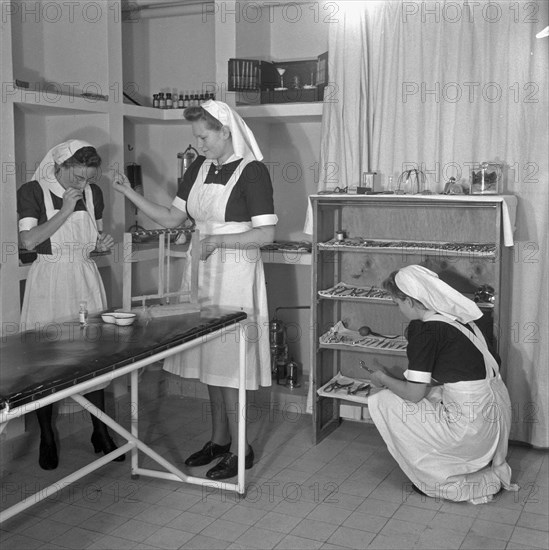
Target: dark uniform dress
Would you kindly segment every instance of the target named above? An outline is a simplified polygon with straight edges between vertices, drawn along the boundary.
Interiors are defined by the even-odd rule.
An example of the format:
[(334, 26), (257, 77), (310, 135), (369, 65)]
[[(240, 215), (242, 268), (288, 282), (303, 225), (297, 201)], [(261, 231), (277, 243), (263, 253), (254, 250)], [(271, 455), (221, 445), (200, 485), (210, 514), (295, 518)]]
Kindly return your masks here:
[[(106, 309), (106, 299), (104, 287), (96, 264), (90, 257), (90, 253), (95, 249), (103, 211), (103, 197), (100, 189), (96, 184), (87, 185), (84, 191), (86, 202), (78, 201), (73, 212), (64, 223), (52, 236), (37, 247), (38, 257), (31, 266), (27, 280), (21, 319), (28, 329), (34, 329), (36, 324), (74, 320), (78, 315), (79, 302), (86, 301), (90, 314)], [(19, 231), (29, 230), (51, 219), (62, 208), (64, 188), (56, 181), (45, 180), (41, 182), (31, 181), (23, 185), (18, 191), (17, 197), (19, 221)]]
[[(258, 161), (243, 159), (233, 154), (222, 167), (216, 167), (214, 162), (199, 156), (187, 171), (172, 205), (187, 213), (196, 223), (202, 239), (209, 235), (242, 233), (258, 227), (275, 225), (278, 220), (274, 212), (272, 183), (266, 166)], [(199, 297), (201, 306), (215, 305), (234, 311), (245, 311), (248, 316), (246, 326), (247, 348), (247, 389), (254, 390), (261, 386), (271, 386), (270, 355), (268, 327), (269, 322), (265, 281), (260, 249), (254, 245), (240, 248), (217, 248), (205, 262), (200, 262), (199, 283)], [(238, 335), (236, 331), (232, 336), (166, 359), (163, 367), (170, 372), (186, 378), (198, 378), (207, 385), (238, 388)]]

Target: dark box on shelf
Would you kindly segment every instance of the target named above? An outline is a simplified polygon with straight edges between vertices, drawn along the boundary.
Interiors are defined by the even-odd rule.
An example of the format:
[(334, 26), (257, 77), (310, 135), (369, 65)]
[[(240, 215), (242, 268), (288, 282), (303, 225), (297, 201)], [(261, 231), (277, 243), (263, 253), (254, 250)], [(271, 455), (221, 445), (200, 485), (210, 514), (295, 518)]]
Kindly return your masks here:
[(327, 52), (314, 59), (274, 62), (241, 58), (228, 60), (228, 91), (238, 92), (237, 103), (253, 104), (267, 103), (312, 102), (323, 100), (324, 89), (328, 82), (327, 64), (328, 54)]

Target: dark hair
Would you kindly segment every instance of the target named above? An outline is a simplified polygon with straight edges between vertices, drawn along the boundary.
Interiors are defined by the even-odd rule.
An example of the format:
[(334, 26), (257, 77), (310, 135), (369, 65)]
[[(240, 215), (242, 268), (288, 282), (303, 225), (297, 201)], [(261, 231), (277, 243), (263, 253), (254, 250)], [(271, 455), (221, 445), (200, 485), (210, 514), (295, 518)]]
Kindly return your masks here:
[(69, 158), (60, 165), (66, 168), (72, 166), (77, 166), (96, 167), (96, 168), (100, 167), (102, 161), (101, 158), (94, 147), (88, 146), (82, 148), (77, 151)]
[(411, 297), (406, 294), (400, 290), (396, 283), (395, 278), (398, 270), (392, 272), (382, 283), (383, 289), (387, 291), (391, 296), (399, 299), (400, 300), (404, 300)]
[(391, 273), (382, 283), (383, 289), (387, 291), (392, 297), (403, 301), (407, 299), (411, 299), (413, 303), (423, 309), (427, 309), (422, 302), (408, 295), (401, 290), (398, 286), (395, 279), (396, 275), (399, 271), (397, 270)]
[(202, 107), (198, 106), (192, 106), (194, 107), (189, 107), (184, 110), (183, 115), (185, 119), (191, 122), (199, 121), (200, 120), (204, 122), (207, 128), (211, 130), (218, 131), (223, 128), (223, 124)]

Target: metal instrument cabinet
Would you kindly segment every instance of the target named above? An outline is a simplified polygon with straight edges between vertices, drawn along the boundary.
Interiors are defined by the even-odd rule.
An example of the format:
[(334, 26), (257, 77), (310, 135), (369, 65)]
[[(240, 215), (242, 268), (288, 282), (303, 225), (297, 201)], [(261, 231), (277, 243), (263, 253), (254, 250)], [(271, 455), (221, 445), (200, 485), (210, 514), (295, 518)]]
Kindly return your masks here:
[[(317, 444), (340, 423), (339, 409), (341, 397), (318, 396), (317, 391), (339, 372), (347, 377), (362, 378), (368, 375), (358, 365), (361, 359), (368, 364), (381, 364), (391, 369), (406, 369), (406, 350), (381, 342), (372, 346), (331, 340), (325, 336), (336, 323), (341, 322), (348, 330), (357, 331), (363, 325), (382, 335), (404, 335), (407, 323), (391, 299), (376, 290), (391, 272), (410, 264), (421, 264), (434, 271), (451, 286), (472, 298), (482, 285), (488, 285), (494, 289), (492, 301), (478, 302), (485, 316), (478, 323), (497, 350), (504, 350), (510, 329), (507, 315), (510, 251), (503, 243), (503, 226), (505, 221), (513, 234), (503, 210), (510, 208), (512, 215), (516, 206), (516, 197), (391, 195), (314, 195), (310, 197), (313, 211), (311, 362), (314, 439)], [(326, 293), (339, 283), (344, 283), (358, 291)], [(335, 233), (344, 231), (344, 241)], [(501, 371), (505, 378), (505, 364)]]

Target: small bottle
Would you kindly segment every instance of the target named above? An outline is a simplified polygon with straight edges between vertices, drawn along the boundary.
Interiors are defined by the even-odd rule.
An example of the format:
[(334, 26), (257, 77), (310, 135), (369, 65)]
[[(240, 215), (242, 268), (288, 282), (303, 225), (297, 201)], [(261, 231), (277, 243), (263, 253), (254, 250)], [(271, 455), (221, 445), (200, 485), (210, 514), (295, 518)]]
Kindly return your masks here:
[(165, 109), (166, 107), (166, 100), (164, 96), (164, 93), (159, 93), (159, 108), (161, 109)]
[(155, 108), (159, 108), (159, 94), (153, 94), (153, 107)]
[(178, 103), (178, 107), (179, 109), (183, 109), (184, 107), (184, 98), (183, 94), (179, 94)]
[(199, 96), (199, 105), (201, 105), (206, 101), (204, 93), (201, 93)]
[(79, 322), (81, 327), (87, 326), (88, 322), (88, 316), (87, 303), (86, 301), (82, 301), (79, 305)]
[(187, 108), (191, 106), (190, 101), (189, 95), (188, 92), (185, 92), (184, 101), (184, 108)]
[(172, 109), (173, 107), (172, 94), (168, 92), (167, 94), (166, 92), (166, 108), (168, 109)]

